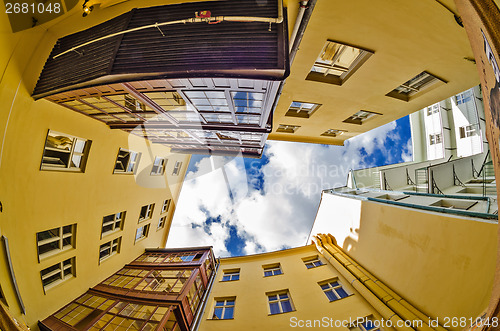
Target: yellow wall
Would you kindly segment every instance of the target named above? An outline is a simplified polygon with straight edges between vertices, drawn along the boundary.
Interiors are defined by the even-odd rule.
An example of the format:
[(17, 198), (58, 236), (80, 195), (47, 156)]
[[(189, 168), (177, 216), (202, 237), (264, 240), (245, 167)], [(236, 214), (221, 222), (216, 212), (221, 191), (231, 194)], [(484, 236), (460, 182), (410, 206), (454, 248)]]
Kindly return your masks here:
[[(401, 3), (388, 0), (380, 1), (354, 1), (331, 0), (317, 2), (287, 79), (273, 117), (273, 130), (268, 139), (342, 145), (344, 140), (402, 117), (478, 84), (479, 80), (474, 63), (463, 59), (474, 57), (465, 30), (456, 23), (452, 14), (436, 1), (409, 1)], [(306, 80), (307, 75), (328, 39), (373, 51), (374, 53), (342, 86)], [(408, 102), (399, 100), (385, 95), (424, 70), (448, 82)], [(307, 119), (284, 116), (292, 101), (310, 102), (323, 105)], [(360, 125), (342, 122), (359, 110), (366, 110), (383, 114)], [(276, 133), (279, 124), (301, 126), (295, 133)], [(319, 136), (328, 129), (342, 129), (348, 132), (335, 138)], [(289, 2), (290, 11), (289, 30), (293, 28), (297, 3)], [(453, 1), (443, 1), (447, 6), (456, 11)]]
[[(145, 247), (164, 247), (170, 222), (160, 231), (155, 231), (164, 199), (177, 199), (190, 156), (170, 153), (167, 147), (147, 144), (143, 139), (118, 130), (112, 130), (102, 123), (44, 100), (34, 101), (30, 95), (55, 39), (69, 30), (47, 30), (47, 25), (14, 34), (10, 32), (10, 28), (6, 14), (0, 13), (0, 149), (0, 200), (4, 209), (0, 214), (0, 234), (8, 238), (13, 266), (27, 314), (22, 317), (11, 283), (3, 250), (0, 255), (0, 284), (11, 312), (32, 327), (38, 319), (43, 319), (142, 253)], [(48, 129), (91, 140), (92, 143), (85, 173), (72, 173), (39, 170)], [(44, 259), (39, 264), (37, 256), (36, 232), (77, 223), (75, 248)], [(76, 255), (76, 276), (49, 290), (44, 294), (39, 271)], [(119, 147), (143, 152), (136, 175), (112, 174)], [(148, 239), (133, 244), (141, 205), (156, 203), (152, 219), (141, 224), (151, 223)], [(103, 216), (123, 211), (127, 211), (123, 231), (117, 232), (100, 239), (102, 220)], [(99, 265), (99, 245), (122, 235), (121, 253), (110, 257)], [(149, 176), (155, 155), (169, 158), (164, 176)], [(71, 19), (64, 15), (61, 19), (67, 24), (75, 27), (84, 22), (80, 12)], [(175, 161), (184, 162), (179, 176), (171, 176)], [(168, 215), (170, 220), (175, 206), (173, 201)]]
[[(397, 207), (382, 203), (365, 201), (323, 193), (322, 200), (311, 235), (318, 233), (331, 233), (345, 252), (393, 290), (422, 312), (434, 318), (457, 317), (476, 318), (486, 307), (492, 290), (497, 245), (496, 222), (430, 212), (420, 211), (410, 208)], [(345, 207), (350, 202), (351, 213), (337, 214), (338, 210)]]
[[(301, 247), (269, 253), (231, 258), (222, 258), (213, 288), (208, 299), (206, 309), (202, 317), (199, 330), (209, 331), (214, 330), (275, 330), (288, 329), (300, 320), (321, 320), (326, 317), (329, 324), (331, 319), (342, 321), (372, 315), (376, 318), (381, 318), (372, 307), (350, 286), (348, 281), (320, 255), (313, 244)], [(296, 311), (280, 314), (270, 315), (269, 307), (266, 292), (270, 292), (287, 288)], [(330, 302), (317, 283), (337, 277), (345, 289), (353, 295), (336, 301)], [(214, 298), (235, 297), (234, 320), (212, 320), (214, 305)], [(284, 274), (264, 278), (263, 265), (280, 263)], [(221, 282), (224, 270), (240, 268), (240, 280), (235, 281)], [(302, 259), (318, 255), (325, 265), (315, 268), (307, 269)], [(346, 330), (345, 326), (338, 329)]]

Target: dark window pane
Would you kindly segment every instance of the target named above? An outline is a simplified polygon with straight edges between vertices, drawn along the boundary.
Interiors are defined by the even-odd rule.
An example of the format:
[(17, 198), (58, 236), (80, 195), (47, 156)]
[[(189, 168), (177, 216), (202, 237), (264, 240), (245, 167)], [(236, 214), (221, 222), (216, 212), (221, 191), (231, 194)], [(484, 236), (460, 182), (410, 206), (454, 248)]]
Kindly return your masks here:
[(342, 288), (339, 288), (336, 290), (337, 294), (341, 297), (339, 298), (344, 298), (348, 296), (347, 292)]
[(337, 300), (337, 296), (332, 292), (334, 291), (329, 290), (331, 291), (326, 291), (325, 293), (329, 300), (329, 301), (333, 301)]
[(222, 317), (223, 308), (215, 308), (214, 313), (215, 316), (219, 319), (223, 318)]
[(290, 302), (288, 299), (287, 301), (283, 301), (281, 302), (282, 306), (283, 312), (288, 312), (292, 311), (292, 307)]
[(234, 307), (230, 307), (226, 308), (224, 315), (224, 319), (232, 319), (233, 317), (234, 311)]
[(270, 303), (270, 310), (271, 314), (279, 314), (280, 312), (279, 305), (276, 301), (275, 303)]

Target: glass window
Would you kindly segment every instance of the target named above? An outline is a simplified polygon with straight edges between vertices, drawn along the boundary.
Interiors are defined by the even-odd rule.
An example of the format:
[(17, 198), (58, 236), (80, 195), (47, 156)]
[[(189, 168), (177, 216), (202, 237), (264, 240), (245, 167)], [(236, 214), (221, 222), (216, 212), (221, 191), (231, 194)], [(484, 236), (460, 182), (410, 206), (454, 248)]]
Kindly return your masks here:
[(160, 157), (156, 156), (154, 161), (153, 164), (152, 168), (151, 175), (163, 175), (163, 174), (165, 170), (165, 166), (167, 162), (167, 159)]
[(214, 312), (212, 318), (213, 319), (233, 319), (234, 313), (235, 302), (235, 298), (232, 298), (228, 299), (216, 299), (215, 303)]
[(131, 174), (135, 173), (141, 154), (136, 152), (126, 150), (120, 148), (118, 154), (113, 173), (126, 173)]
[(309, 118), (316, 109), (320, 107), (320, 105), (315, 103), (309, 103), (303, 102), (293, 101), (290, 106), (285, 116), (294, 117), (305, 118)]
[(75, 257), (65, 260), (50, 267), (44, 269), (40, 271), (43, 287), (45, 291), (60, 283), (74, 276), (75, 261), (74, 263)]
[(271, 276), (278, 275), (282, 274), (281, 266), (279, 264), (277, 265), (266, 267), (264, 267), (264, 276), (267, 277)]
[(381, 114), (376, 113), (364, 110), (360, 110), (342, 122), (353, 124), (356, 124), (361, 125), (367, 120), (373, 117)]
[(74, 224), (39, 232), (37, 234), (37, 242), (38, 254), (39, 260), (65, 250), (70, 249), (74, 247), (75, 241), (74, 235), (76, 228), (76, 224)]
[(325, 294), (329, 300), (331, 303), (331, 301), (335, 301), (346, 297), (350, 295), (343, 289), (343, 288), (340, 283), (336, 280), (332, 280), (325, 283), (321, 283), (319, 284)]
[(279, 126), (276, 131), (276, 132), (287, 133), (294, 133), (301, 127), (299, 126), (290, 125), (284, 124), (279, 124)]
[(157, 226), (157, 230), (161, 229), (165, 226), (166, 220), (166, 216), (164, 216), (160, 218)]
[(439, 83), (444, 83), (444, 81), (440, 79), (425, 71), (424, 71), (397, 87), (386, 95), (392, 97), (405, 101), (410, 101), (410, 98), (416, 94), (429, 88), (433, 85)]
[(135, 242), (139, 241), (140, 240), (147, 237), (148, 235), (150, 225), (148, 224), (145, 225), (141, 227), (136, 230)]
[(46, 139), (41, 166), (41, 170), (63, 170), (80, 172), (84, 172), (90, 148), (91, 141), (71, 136), (53, 131), (49, 131)]
[(306, 265), (307, 269), (309, 269), (317, 267), (324, 265), (319, 258), (315, 257), (316, 258), (309, 259), (304, 261), (305, 265)]
[(121, 237), (115, 239), (104, 244), (100, 245), (99, 256), (99, 260), (100, 262), (104, 260), (112, 255), (119, 253), (121, 244)]
[(240, 270), (238, 269), (239, 270), (234, 270), (224, 271), (222, 279), (222, 281), (232, 281), (239, 280), (240, 276)]
[(162, 214), (166, 212), (168, 212), (171, 201), (171, 199), (166, 199), (168, 200), (164, 200), (161, 211), (160, 213)]
[(267, 295), (269, 304), (270, 312), (271, 315), (276, 314), (284, 313), (288, 312), (293, 311), (293, 308), (291, 300), (288, 291), (282, 291), (284, 292), (280, 292)]
[(114, 214), (111, 214), (104, 217), (103, 216), (101, 237), (107, 234), (123, 229), (123, 225), (126, 212), (125, 211)]
[(152, 218), (152, 214), (154, 209), (154, 205), (156, 204), (150, 204), (148, 205), (142, 206), (141, 209), (138, 222), (141, 222), (149, 219)]
[(174, 167), (172, 174), (173, 175), (177, 176), (178, 175), (179, 175), (182, 165), (182, 162), (176, 161)]

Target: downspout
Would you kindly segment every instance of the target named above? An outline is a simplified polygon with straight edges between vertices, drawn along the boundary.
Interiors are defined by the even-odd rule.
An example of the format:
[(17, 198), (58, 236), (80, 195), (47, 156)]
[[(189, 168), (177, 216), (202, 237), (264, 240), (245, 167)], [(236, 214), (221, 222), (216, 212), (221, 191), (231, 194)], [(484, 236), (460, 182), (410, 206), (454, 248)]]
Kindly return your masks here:
[(289, 46), (289, 50), (291, 53), (294, 43), (296, 37), (306, 9), (308, 4), (308, 1), (300, 1), (299, 6), (299, 11), (297, 15), (293, 30), (291, 34)]
[[(307, 0), (307, 5), (304, 9), (300, 23), (297, 29), (297, 31), (293, 37), (290, 41), (290, 67), (292, 64), (295, 56), (298, 50), (301, 41), (304, 34), (309, 21), (312, 15), (317, 0)], [(300, 5), (302, 7), (302, 3), (305, 1), (302, 1)], [(300, 10), (303, 8), (300, 8), (299, 13), (300, 15)], [(296, 26), (298, 21), (296, 21)], [(295, 25), (294, 28), (295, 31)]]
[(216, 267), (211, 277), (211, 279), (200, 304), (201, 308), (203, 309), (199, 309), (195, 316), (193, 326), (192, 324), (191, 330), (193, 331), (197, 331), (199, 327), (201, 319), (204, 314), (206, 307), (206, 301), (210, 294), (212, 290), (213, 286), (220, 264), (220, 259), (217, 259), (217, 262)]
[(6, 236), (2, 236), (4, 248), (8, 264), (10, 274), (12, 282), (13, 282), (14, 288), (21, 310), (22, 314), (26, 315), (26, 311), (19, 289), (15, 275), (11, 259), (9, 247), (8, 240)]
[(442, 331), (447, 330), (439, 326), (433, 328), (428, 325), (429, 318), (412, 306), (407, 302), (374, 277), (362, 267), (358, 265), (346, 254), (337, 247), (331, 236), (318, 234), (320, 235), (315, 236), (317, 249), (340, 273), (344, 277), (349, 281), (351, 285), (380, 313), (385, 320), (390, 320), (394, 328), (398, 330), (414, 330), (407, 325), (405, 327), (405, 321), (412, 326), (418, 325), (417, 330), (438, 330)]
[(278, 0), (278, 17), (276, 18), (257, 17), (237, 16), (225, 16), (203, 17), (196, 17), (185, 19), (165, 22), (146, 25), (110, 34), (94, 39), (71, 48), (54, 56), (53, 59), (70, 52), (75, 51), (80, 48), (96, 42), (111, 38), (120, 35), (150, 28), (157, 28), (161, 34), (164, 35), (160, 27), (170, 25), (192, 23), (203, 23), (216, 24), (224, 21), (237, 22), (262, 22), (272, 24), (278, 24), (282, 23), (284, 19), (283, 4), (283, 0)]

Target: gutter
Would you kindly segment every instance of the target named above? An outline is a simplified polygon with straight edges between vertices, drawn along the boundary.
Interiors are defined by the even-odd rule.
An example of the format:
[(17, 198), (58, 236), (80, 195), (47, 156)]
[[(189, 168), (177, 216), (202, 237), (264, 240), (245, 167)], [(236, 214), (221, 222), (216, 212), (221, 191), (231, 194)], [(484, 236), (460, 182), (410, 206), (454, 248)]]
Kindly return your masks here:
[(434, 330), (445, 331), (446, 329), (439, 325), (435, 327), (430, 326), (425, 322), (431, 320), (427, 316), (394, 292), (383, 283), (372, 275), (340, 249), (336, 245), (335, 239), (330, 235), (319, 234), (315, 236), (317, 249), (327, 260), (363, 297), (386, 321), (391, 321), (393, 327), (397, 330), (414, 330), (411, 326), (418, 325), (417, 330)]
[(211, 277), (211, 279), (203, 297), (201, 301), (200, 306), (203, 309), (199, 309), (196, 314), (194, 319), (194, 323), (192, 324), (191, 329), (193, 331), (197, 331), (200, 325), (201, 319), (206, 309), (206, 302), (212, 290), (213, 286), (220, 264), (220, 259), (216, 259), (216, 267)]

